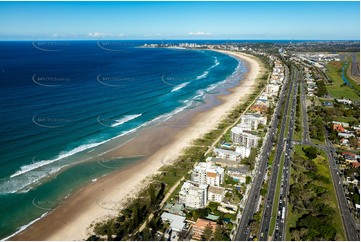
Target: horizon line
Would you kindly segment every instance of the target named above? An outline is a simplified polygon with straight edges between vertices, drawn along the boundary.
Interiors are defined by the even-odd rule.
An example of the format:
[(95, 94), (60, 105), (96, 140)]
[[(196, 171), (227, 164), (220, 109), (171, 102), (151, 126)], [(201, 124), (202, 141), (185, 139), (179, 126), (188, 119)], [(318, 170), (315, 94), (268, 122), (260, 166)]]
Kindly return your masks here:
[(114, 39), (0, 39), (0, 41), (53, 41), (353, 41), (360, 42), (360, 39), (166, 39)]

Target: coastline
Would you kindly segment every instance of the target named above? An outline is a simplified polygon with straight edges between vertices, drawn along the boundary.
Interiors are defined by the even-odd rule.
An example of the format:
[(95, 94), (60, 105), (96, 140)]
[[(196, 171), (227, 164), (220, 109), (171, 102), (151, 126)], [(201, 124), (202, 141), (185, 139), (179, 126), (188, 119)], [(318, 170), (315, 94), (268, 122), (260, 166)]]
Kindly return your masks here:
[[(86, 239), (88, 235), (88, 227), (96, 221), (100, 221), (117, 215), (117, 208), (121, 207), (121, 204), (126, 202), (127, 198), (132, 197), (146, 184), (145, 179), (155, 173), (166, 163), (173, 161), (182, 153), (183, 149), (189, 146), (193, 140), (202, 136), (209, 131), (215, 128), (222, 119), (254, 90), (256, 79), (260, 72), (261, 68), (256, 60), (249, 55), (225, 51), (218, 51), (233, 56), (242, 60), (248, 68), (239, 85), (230, 89), (231, 94), (216, 96), (222, 103), (205, 111), (179, 117), (190, 122), (185, 127), (177, 128), (166, 126), (156, 127), (146, 131), (140, 136), (132, 142), (112, 152), (112, 156), (120, 156), (127, 152), (130, 155), (138, 155), (137, 150), (130, 149), (130, 147), (144, 147), (144, 144), (152, 144), (143, 151), (150, 156), (143, 161), (131, 165), (119, 171), (116, 171), (93, 182), (88, 184), (68, 197), (65, 201), (46, 216), (31, 225), (23, 231), (8, 239), (13, 240), (79, 240)], [(105, 208), (99, 204), (106, 204), (107, 201), (111, 206)], [(150, 143), (154, 137), (158, 137), (154, 142)], [(174, 135), (168, 135), (170, 131)], [(156, 150), (154, 154), (151, 153)]]

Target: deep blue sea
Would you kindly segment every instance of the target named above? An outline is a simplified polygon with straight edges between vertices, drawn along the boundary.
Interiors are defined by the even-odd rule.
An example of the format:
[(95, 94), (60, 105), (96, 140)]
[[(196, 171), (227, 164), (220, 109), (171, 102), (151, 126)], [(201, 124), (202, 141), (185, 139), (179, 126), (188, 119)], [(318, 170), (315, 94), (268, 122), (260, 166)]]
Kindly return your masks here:
[[(229, 56), (212, 51), (156, 48), (139, 48), (140, 42), (104, 41), (20, 41), (18, 42), (0, 42), (0, 207), (0, 238), (4, 238), (58, 205), (64, 197), (91, 180), (111, 172), (106, 166), (100, 166), (98, 162), (85, 162), (85, 158), (101, 153), (108, 148), (107, 143), (115, 138), (124, 137), (124, 141), (139, 129), (190, 107), (212, 93), (218, 86), (239, 78), (246, 69), (241, 62)], [(123, 159), (118, 168), (136, 162), (138, 157)]]

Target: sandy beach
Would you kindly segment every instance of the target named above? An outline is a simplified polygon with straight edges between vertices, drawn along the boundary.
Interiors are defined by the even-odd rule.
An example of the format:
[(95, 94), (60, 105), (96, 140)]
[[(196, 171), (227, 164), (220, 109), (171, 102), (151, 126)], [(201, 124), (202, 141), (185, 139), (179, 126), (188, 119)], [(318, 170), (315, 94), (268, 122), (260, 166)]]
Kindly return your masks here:
[(9, 239), (12, 240), (82, 240), (86, 239), (90, 231), (89, 226), (95, 222), (117, 215), (117, 211), (127, 199), (135, 195), (146, 183), (146, 178), (157, 172), (160, 167), (175, 160), (185, 148), (189, 146), (193, 140), (203, 136), (207, 132), (215, 128), (220, 121), (236, 106), (247, 98), (247, 94), (250, 94), (254, 90), (256, 78), (262, 70), (260, 65), (252, 56), (241, 53), (222, 51), (222, 52), (236, 57), (240, 59), (247, 65), (248, 71), (239, 85), (231, 89), (231, 93), (228, 95), (217, 96), (222, 103), (204, 112), (200, 112), (189, 117), (182, 118), (192, 120), (182, 127), (177, 128), (166, 125), (152, 128), (145, 131), (131, 142), (112, 152), (111, 156), (139, 155), (139, 147), (142, 147), (140, 155), (146, 155), (148, 158), (144, 160), (119, 171), (116, 171), (89, 184), (74, 193), (70, 196), (60, 205), (46, 216), (33, 224), (23, 231)]

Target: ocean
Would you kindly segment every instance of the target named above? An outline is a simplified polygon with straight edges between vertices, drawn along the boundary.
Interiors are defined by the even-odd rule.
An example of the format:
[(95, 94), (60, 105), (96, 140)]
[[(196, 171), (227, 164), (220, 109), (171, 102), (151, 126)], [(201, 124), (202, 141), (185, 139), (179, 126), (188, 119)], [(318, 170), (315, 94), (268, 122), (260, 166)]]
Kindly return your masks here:
[(85, 184), (108, 173), (138, 161), (143, 157), (115, 157), (116, 162), (106, 162), (94, 158), (132, 139), (140, 129), (156, 125), (170, 118), (176, 113), (202, 105), (207, 96), (219, 94), (217, 90), (237, 84), (246, 68), (241, 61), (227, 55), (207, 50), (195, 50), (160, 48), (140, 48), (144, 43), (137, 41), (2, 41), (0, 45), (0, 116), (0, 238), (6, 237), (30, 223), (63, 202), (64, 198)]

